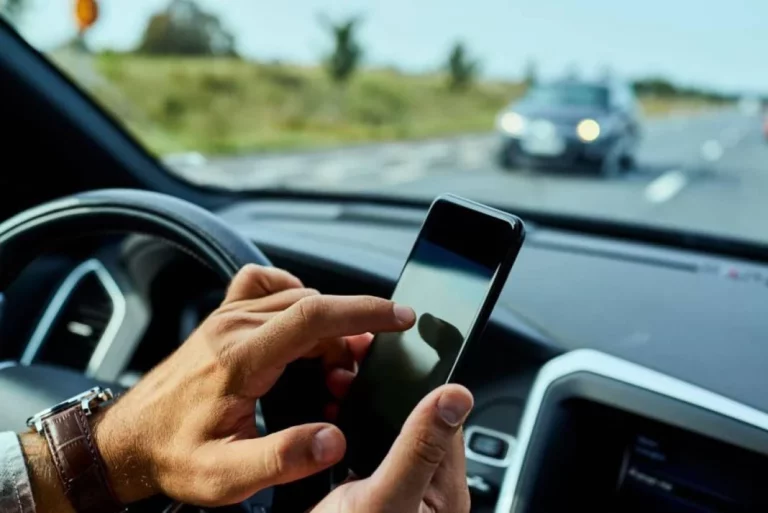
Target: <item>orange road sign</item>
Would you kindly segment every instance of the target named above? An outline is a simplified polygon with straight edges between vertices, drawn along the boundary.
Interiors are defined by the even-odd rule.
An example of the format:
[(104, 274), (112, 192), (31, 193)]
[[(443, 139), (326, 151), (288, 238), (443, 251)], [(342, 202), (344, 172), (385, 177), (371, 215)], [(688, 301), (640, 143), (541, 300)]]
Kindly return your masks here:
[(75, 0), (75, 12), (77, 24), (80, 31), (83, 32), (94, 24), (98, 18), (98, 7), (97, 0)]

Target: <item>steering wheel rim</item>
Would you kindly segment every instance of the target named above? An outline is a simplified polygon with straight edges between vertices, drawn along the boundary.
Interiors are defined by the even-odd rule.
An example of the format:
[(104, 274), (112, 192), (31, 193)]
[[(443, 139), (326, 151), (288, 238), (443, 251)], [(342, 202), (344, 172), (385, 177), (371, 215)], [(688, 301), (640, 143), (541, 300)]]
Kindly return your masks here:
[(271, 262), (255, 245), (227, 226), (222, 220), (206, 210), (183, 200), (163, 194), (140, 190), (106, 189), (62, 198), (33, 208), (18, 214), (0, 225), (0, 290), (4, 289), (22, 268), (54, 241), (67, 239), (75, 228), (83, 235), (96, 235), (117, 232), (139, 232), (162, 238), (182, 249), (213, 269), (222, 279), (230, 280), (241, 267), (251, 262), (271, 267)]
[[(271, 262), (253, 243), (242, 236), (209, 211), (181, 199), (150, 191), (119, 189), (106, 189), (66, 197), (27, 210), (0, 224), (0, 293), (4, 290), (30, 262), (53, 244), (71, 239), (74, 232), (78, 236), (103, 235), (113, 233), (140, 233), (160, 238), (172, 244), (210, 268), (227, 283), (238, 270), (250, 262), (271, 267)], [(290, 365), (273, 390), (261, 400), (263, 413), (269, 431), (276, 431), (302, 421), (318, 421), (314, 413), (303, 420), (292, 410), (296, 403), (302, 403), (302, 391), (307, 389), (306, 381), (318, 376), (309, 376), (308, 369), (291, 372)], [(28, 394), (42, 394), (47, 398), (63, 393), (40, 367), (0, 368), (0, 404), (30, 404)], [(292, 511), (303, 506), (296, 498), (318, 495), (331, 484), (327, 475), (273, 488), (273, 509)], [(95, 381), (73, 371), (67, 375), (89, 389)], [(49, 399), (44, 408), (57, 402)], [(62, 375), (68, 371), (57, 370), (58, 375)], [(65, 389), (71, 391), (71, 381)]]

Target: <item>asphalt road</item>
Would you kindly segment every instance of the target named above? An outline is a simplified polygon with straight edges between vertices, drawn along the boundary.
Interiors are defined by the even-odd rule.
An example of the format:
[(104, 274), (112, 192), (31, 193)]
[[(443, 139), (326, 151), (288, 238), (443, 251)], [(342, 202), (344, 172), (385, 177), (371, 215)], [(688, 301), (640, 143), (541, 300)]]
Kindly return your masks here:
[(195, 153), (166, 158), (171, 167), (193, 182), (235, 189), (268, 187), (344, 191), (364, 191), (413, 197), (430, 197), (443, 192), (453, 192), (493, 204), (564, 213), (572, 213), (645, 223), (651, 223), (747, 238), (768, 242), (768, 144), (762, 136), (760, 117), (745, 115), (735, 110), (729, 110), (651, 120), (646, 123), (636, 168), (612, 179), (561, 172), (524, 169), (500, 170), (494, 162), (497, 140), (493, 134), (473, 135), (427, 141), (375, 144), (321, 151), (271, 155), (256, 155), (208, 159)]

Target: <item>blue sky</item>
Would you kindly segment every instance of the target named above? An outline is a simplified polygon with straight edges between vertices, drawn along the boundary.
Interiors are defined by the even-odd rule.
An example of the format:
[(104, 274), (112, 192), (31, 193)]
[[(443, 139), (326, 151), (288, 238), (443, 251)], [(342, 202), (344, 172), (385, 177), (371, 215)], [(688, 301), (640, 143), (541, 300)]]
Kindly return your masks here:
[[(361, 36), (365, 44), (367, 63), (374, 65), (393, 64), (410, 71), (434, 70), (443, 62), (452, 43), (461, 38), (482, 61), (485, 76), (519, 78), (528, 58), (536, 61), (543, 76), (555, 76), (574, 65), (586, 75), (607, 67), (624, 76), (663, 75), (689, 85), (705, 85), (723, 89), (768, 92), (768, 68), (765, 64), (768, 51), (768, 0), (705, 1), (701, 0), (424, 0), (290, 0), (266, 2), (262, 0), (198, 0), (207, 10), (217, 13), (237, 37), (240, 52), (250, 58), (315, 63), (328, 48), (327, 38), (316, 20), (320, 11), (339, 18), (357, 13), (365, 18)], [(100, 0), (103, 15), (87, 38), (94, 47), (128, 49), (136, 45), (149, 16), (166, 6), (170, 0)], [(37, 46), (48, 48), (74, 35), (71, 0), (32, 0), (34, 8), (23, 29), (24, 34)]]

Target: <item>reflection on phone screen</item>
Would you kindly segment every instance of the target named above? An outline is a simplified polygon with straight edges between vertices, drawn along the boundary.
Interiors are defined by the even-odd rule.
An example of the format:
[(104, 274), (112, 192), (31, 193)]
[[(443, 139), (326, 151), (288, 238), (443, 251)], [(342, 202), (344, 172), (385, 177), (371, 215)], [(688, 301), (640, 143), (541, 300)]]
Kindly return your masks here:
[(371, 348), (359, 385), (365, 392), (378, 418), (393, 427), (399, 427), (421, 398), (445, 382), (451, 371), (466, 338), (488, 292), (495, 269), (489, 268), (426, 240), (419, 240), (416, 245), (393, 294), (393, 301), (413, 307), (417, 316), (416, 326), (403, 333), (390, 333), (378, 335)]

